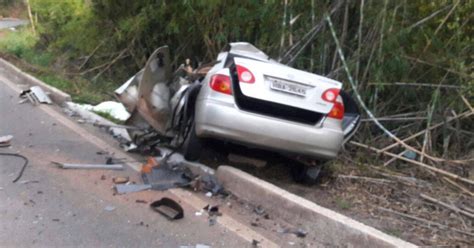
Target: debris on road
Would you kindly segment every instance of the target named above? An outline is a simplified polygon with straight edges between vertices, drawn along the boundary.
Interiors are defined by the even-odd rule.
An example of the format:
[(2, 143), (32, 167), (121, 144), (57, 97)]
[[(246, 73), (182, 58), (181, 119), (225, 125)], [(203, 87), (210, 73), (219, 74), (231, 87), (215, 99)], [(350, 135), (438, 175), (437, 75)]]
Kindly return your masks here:
[(84, 110), (102, 113), (106, 113), (118, 120), (124, 121), (128, 119), (130, 115), (125, 108), (122, 103), (111, 101), (106, 101), (94, 106), (89, 104), (77, 104), (77, 106), (83, 108)]
[(104, 208), (105, 211), (110, 211), (108, 212), (113, 211), (117, 208), (114, 206), (109, 205)]
[(129, 193), (138, 192), (146, 190), (152, 189), (152, 185), (146, 184), (118, 184), (114, 186), (117, 193), (118, 194), (125, 194)]
[(124, 168), (125, 167), (121, 164), (80, 164), (64, 163), (56, 162), (52, 161), (52, 163), (56, 165), (60, 168), (65, 169), (97, 169), (116, 170), (123, 170)]
[(211, 248), (211, 246), (206, 245), (202, 244), (198, 244), (194, 246), (187, 246), (189, 245), (183, 246), (178, 247), (180, 248)]
[(165, 197), (161, 199), (150, 204), (150, 207), (155, 211), (161, 214), (167, 218), (169, 220), (175, 220), (180, 219), (184, 217), (184, 212), (182, 207), (175, 201), (169, 198)]
[(50, 104), (52, 104), (52, 102), (48, 95), (38, 86), (34, 86), (30, 88), (30, 89), (22, 91), (20, 94), (20, 97), (28, 99), (33, 105), (37, 105), (41, 103)]
[(11, 182), (15, 183), (21, 178), (23, 174), (25, 169), (29, 162), (28, 158), (20, 154), (12, 153), (0, 153), (0, 156), (5, 156), (16, 157), (20, 158), (24, 160), (23, 166), (22, 166), (20, 171), (16, 178)]
[(202, 209), (208, 213), (208, 216), (209, 226), (212, 226), (216, 224), (217, 222), (217, 218), (218, 216), (222, 216), (222, 214), (223, 213), (219, 212), (219, 206), (215, 205), (211, 206), (212, 205), (207, 205)]
[(0, 136), (0, 147), (7, 147), (11, 145), (11, 143), (10, 143), (13, 138), (13, 135), (3, 135), (5, 136)]
[(113, 180), (114, 183), (117, 184), (124, 184), (128, 182), (129, 181), (129, 177), (114, 177)]

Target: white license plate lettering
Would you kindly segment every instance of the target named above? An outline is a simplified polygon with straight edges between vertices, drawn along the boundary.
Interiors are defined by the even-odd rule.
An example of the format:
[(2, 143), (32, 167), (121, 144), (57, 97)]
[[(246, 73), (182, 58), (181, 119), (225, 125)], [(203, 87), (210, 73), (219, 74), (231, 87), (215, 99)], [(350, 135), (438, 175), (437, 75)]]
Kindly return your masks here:
[(270, 85), (271, 89), (272, 89), (284, 92), (301, 96), (306, 96), (306, 88), (303, 86), (296, 85), (294, 84), (288, 83), (278, 80), (274, 79), (270, 79), (271, 84)]

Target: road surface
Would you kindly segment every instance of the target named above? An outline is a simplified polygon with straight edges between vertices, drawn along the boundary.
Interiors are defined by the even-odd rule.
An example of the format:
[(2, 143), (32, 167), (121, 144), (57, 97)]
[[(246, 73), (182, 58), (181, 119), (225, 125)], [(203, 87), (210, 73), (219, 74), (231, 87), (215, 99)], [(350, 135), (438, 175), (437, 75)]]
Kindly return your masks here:
[(3, 18), (5, 19), (0, 19), (0, 29), (10, 28), (15, 27), (22, 25), (26, 25), (28, 22), (27, 20), (15, 19), (7, 18)]
[[(77, 129), (78, 124), (67, 118), (57, 106), (34, 106), (29, 103), (18, 104), (19, 89), (5, 76), (0, 75), (0, 135), (14, 134), (11, 148), (0, 148), (0, 152), (19, 153), (29, 158), (29, 164), (22, 178), (16, 183), (11, 183), (20, 170), (21, 162), (18, 158), (0, 157), (0, 247), (170, 247), (185, 245), (205, 244), (214, 247), (250, 247), (253, 237), (260, 237), (265, 247), (276, 245), (230, 217), (220, 217), (223, 221), (213, 226), (209, 225), (207, 217), (194, 215), (196, 211), (204, 206), (205, 202), (188, 191), (180, 190), (162, 192), (152, 191), (123, 195), (113, 195), (112, 177), (119, 175), (131, 176), (133, 181), (139, 182), (136, 171), (129, 168), (124, 171), (99, 171), (63, 170), (52, 165), (50, 161), (84, 163), (104, 163), (106, 157), (100, 153), (104, 151), (103, 141), (96, 140), (82, 129)], [(185, 218), (172, 223), (150, 209), (148, 204), (165, 196), (172, 198), (180, 202), (185, 211)], [(148, 202), (146, 204), (137, 202), (137, 200)]]

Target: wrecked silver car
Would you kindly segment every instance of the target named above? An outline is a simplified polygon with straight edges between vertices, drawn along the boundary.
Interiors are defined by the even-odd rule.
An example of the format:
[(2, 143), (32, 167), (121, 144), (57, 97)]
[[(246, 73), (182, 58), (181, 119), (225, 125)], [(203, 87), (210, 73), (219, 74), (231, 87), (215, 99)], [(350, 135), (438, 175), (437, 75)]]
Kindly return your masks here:
[(174, 72), (171, 71), (169, 50), (167, 46), (157, 49), (152, 55), (143, 69), (114, 92), (131, 114), (127, 124), (144, 127), (150, 126), (163, 137), (168, 137), (175, 146), (181, 149), (186, 159), (195, 160), (199, 159), (203, 138), (218, 139), (270, 150), (289, 155), (302, 155), (320, 160), (326, 160), (336, 157), (343, 144), (352, 136), (358, 127), (360, 116), (357, 106), (350, 96), (341, 89), (342, 83), (328, 78), (289, 67), (269, 58), (266, 54), (249, 43), (240, 42), (231, 44), (218, 55), (215, 63), (192, 70), (189, 65), (183, 65)]

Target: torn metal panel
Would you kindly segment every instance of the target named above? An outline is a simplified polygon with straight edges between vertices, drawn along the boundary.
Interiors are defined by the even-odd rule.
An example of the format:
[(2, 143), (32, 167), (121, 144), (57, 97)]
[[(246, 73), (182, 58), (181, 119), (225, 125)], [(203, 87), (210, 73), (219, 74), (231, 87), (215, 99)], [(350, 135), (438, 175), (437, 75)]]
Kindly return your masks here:
[(140, 70), (140, 71), (128, 80), (114, 92), (118, 100), (124, 105), (128, 112), (132, 113), (135, 109), (138, 101), (138, 85), (142, 78), (144, 70)]
[(129, 193), (138, 192), (146, 190), (152, 189), (152, 186), (148, 184), (117, 184), (116, 186), (115, 184), (115, 189), (118, 194), (125, 194)]
[(37, 105), (41, 103), (50, 104), (52, 104), (52, 101), (46, 93), (38, 86), (34, 86), (29, 89), (21, 92), (20, 97), (24, 97), (28, 99), (33, 105)]
[(162, 134), (166, 134), (167, 123), (171, 112), (169, 103), (170, 97), (170, 91), (167, 84), (168, 84), (171, 78), (171, 74), (169, 48), (166, 45), (157, 49), (149, 58), (144, 69), (142, 78), (138, 86), (138, 100), (136, 108), (143, 118), (155, 129)]
[(121, 164), (77, 164), (67, 163), (51, 162), (56, 165), (60, 168), (65, 169), (99, 169), (118, 170), (123, 170), (124, 168), (125, 167)]

